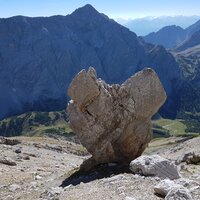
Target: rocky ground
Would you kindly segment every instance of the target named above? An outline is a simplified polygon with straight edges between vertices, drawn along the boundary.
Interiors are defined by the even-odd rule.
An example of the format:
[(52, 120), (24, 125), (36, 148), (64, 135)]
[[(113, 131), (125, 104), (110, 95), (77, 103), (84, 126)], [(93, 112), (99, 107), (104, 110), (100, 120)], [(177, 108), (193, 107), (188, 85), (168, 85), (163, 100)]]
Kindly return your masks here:
[[(76, 172), (81, 163), (89, 156), (84, 148), (80, 145), (65, 140), (57, 139), (29, 137), (17, 137), (11, 139), (17, 139), (21, 143), (11, 145), (0, 139), (0, 200), (10, 200), (14, 199), (27, 200), (49, 199), (71, 200), (83, 199), (85, 200), (96, 199), (135, 200), (151, 200), (164, 199), (155, 194), (154, 188), (161, 180), (157, 177), (146, 177), (131, 173), (128, 166), (122, 166), (111, 163), (107, 165), (102, 165), (91, 171), (85, 174)], [(176, 163), (182, 177), (188, 178), (196, 182), (195, 190), (192, 194), (192, 198), (196, 200), (200, 199), (200, 188), (198, 184), (200, 184), (200, 167), (199, 163), (191, 164), (192, 153), (199, 154), (200, 137), (186, 140), (183, 138), (169, 138), (156, 140), (150, 143), (149, 147), (144, 154), (158, 154)]]

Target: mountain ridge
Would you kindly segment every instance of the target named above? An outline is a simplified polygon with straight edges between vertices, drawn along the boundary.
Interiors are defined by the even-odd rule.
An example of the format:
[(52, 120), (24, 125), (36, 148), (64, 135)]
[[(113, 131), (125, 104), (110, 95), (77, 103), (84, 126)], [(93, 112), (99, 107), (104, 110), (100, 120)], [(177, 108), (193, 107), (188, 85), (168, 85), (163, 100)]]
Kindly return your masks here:
[(148, 42), (152, 43), (156, 45), (162, 45), (166, 48), (171, 48), (177, 45), (182, 41), (185, 40), (186, 31), (182, 28), (180, 26), (172, 25), (173, 26), (168, 26), (164, 27), (157, 32), (155, 32), (151, 33), (144, 37), (145, 41)]
[(193, 47), (200, 44), (200, 30), (195, 32), (191, 35), (191, 37), (186, 40), (178, 46), (177, 45), (176, 51), (183, 51), (185, 50)]
[(66, 105), (69, 99), (66, 95), (66, 90), (74, 75), (84, 68), (91, 66), (95, 67), (98, 75), (103, 79), (109, 83), (121, 83), (136, 72), (146, 67), (152, 67), (158, 73), (167, 92), (170, 97), (166, 105), (167, 110), (171, 110), (175, 115), (176, 109), (169, 109), (174, 103), (172, 94), (175, 87), (174, 80), (180, 80), (180, 70), (176, 61), (171, 54), (161, 47), (155, 47), (146, 43), (133, 32), (95, 10), (92, 6), (87, 5), (74, 11), (71, 15), (63, 16), (41, 17), (36, 18), (16, 17), (0, 20), (0, 67), (1, 71), (0, 78), (0, 82), (3, 88), (0, 87), (0, 92), (5, 94), (0, 99), (0, 118), (33, 110), (43, 111), (58, 110), (63, 109)]

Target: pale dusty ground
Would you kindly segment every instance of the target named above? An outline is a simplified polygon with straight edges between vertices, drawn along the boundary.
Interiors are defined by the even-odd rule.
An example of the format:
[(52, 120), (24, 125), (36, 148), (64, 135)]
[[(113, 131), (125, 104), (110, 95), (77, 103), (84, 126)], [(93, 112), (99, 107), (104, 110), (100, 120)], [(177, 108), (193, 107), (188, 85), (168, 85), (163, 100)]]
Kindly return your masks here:
[[(162, 199), (154, 194), (153, 186), (160, 181), (159, 178), (151, 177), (144, 177), (130, 173), (120, 172), (122, 173), (110, 173), (107, 178), (94, 179), (99, 172), (94, 172), (93, 175), (89, 174), (76, 177), (77, 185), (71, 185), (70, 182), (62, 187), (59, 187), (62, 183), (88, 156), (78, 156), (84, 154), (86, 150), (81, 146), (67, 141), (45, 138), (37, 138), (19, 137), (18, 139), (23, 143), (13, 146), (0, 144), (0, 157), (7, 156), (16, 162), (17, 166), (9, 166), (4, 164), (0, 164), (0, 200), (9, 200), (13, 199), (28, 200), (48, 199), (73, 200), (94, 200), (106, 199), (125, 200), (130, 200), (129, 196), (137, 200), (153, 200)], [(186, 151), (199, 151), (200, 138), (195, 138), (182, 143), (174, 143), (175, 138), (169, 138), (171, 139), (158, 140), (151, 143), (150, 146), (146, 151), (147, 154), (159, 153), (160, 155), (172, 160), (176, 160), (183, 156)], [(193, 165), (179, 164), (182, 176), (198, 181), (200, 183), (200, 165)], [(194, 198), (196, 199), (200, 199), (200, 191)], [(21, 153), (15, 153), (15, 150), (21, 148)], [(30, 160), (23, 159), (28, 156)], [(87, 181), (87, 179), (91, 179), (91, 176), (93, 180)]]

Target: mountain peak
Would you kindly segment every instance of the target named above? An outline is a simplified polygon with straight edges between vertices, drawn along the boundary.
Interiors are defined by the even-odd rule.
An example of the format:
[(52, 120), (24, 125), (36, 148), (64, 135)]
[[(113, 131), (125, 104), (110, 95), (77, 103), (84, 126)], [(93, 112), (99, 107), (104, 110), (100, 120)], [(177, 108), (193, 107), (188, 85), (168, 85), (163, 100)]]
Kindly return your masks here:
[(86, 15), (87, 13), (87, 15), (94, 14), (99, 14), (99, 13), (92, 5), (88, 4), (86, 4), (86, 5), (75, 10), (72, 14), (82, 14)]
[(75, 10), (71, 15), (73, 17), (78, 21), (82, 20), (82, 23), (85, 22), (87, 23), (89, 21), (93, 21), (95, 23), (100, 20), (101, 21), (109, 20), (110, 21), (108, 17), (105, 15), (97, 11), (92, 5), (88, 4), (86, 4), (86, 5)]
[(97, 10), (90, 4), (86, 4), (86, 5), (78, 9), (82, 9), (93, 10)]

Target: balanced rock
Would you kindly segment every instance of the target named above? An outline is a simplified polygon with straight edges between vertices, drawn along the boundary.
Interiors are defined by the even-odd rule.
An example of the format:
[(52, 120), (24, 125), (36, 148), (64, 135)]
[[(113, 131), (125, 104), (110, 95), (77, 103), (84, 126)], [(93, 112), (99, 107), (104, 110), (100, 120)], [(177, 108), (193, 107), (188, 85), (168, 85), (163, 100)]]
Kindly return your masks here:
[(130, 163), (130, 169), (135, 173), (137, 173), (146, 176), (156, 176), (162, 178), (176, 179), (180, 178), (180, 175), (178, 171), (177, 166), (167, 159), (164, 158), (158, 155), (147, 156), (145, 155), (143, 156), (141, 156), (134, 160)]
[(142, 154), (151, 139), (151, 118), (158, 110), (165, 101), (166, 95), (159, 78), (153, 70), (149, 68), (139, 72), (120, 85), (116, 84), (111, 85), (107, 84), (102, 80), (97, 78), (96, 72), (94, 68), (90, 67), (88, 71), (83, 70), (78, 73), (72, 81), (68, 89), (68, 94), (72, 99), (68, 105), (68, 110), (70, 125), (73, 130), (78, 136), (81, 142), (93, 156), (90, 160), (97, 164), (111, 162), (121, 162), (128, 163)]

